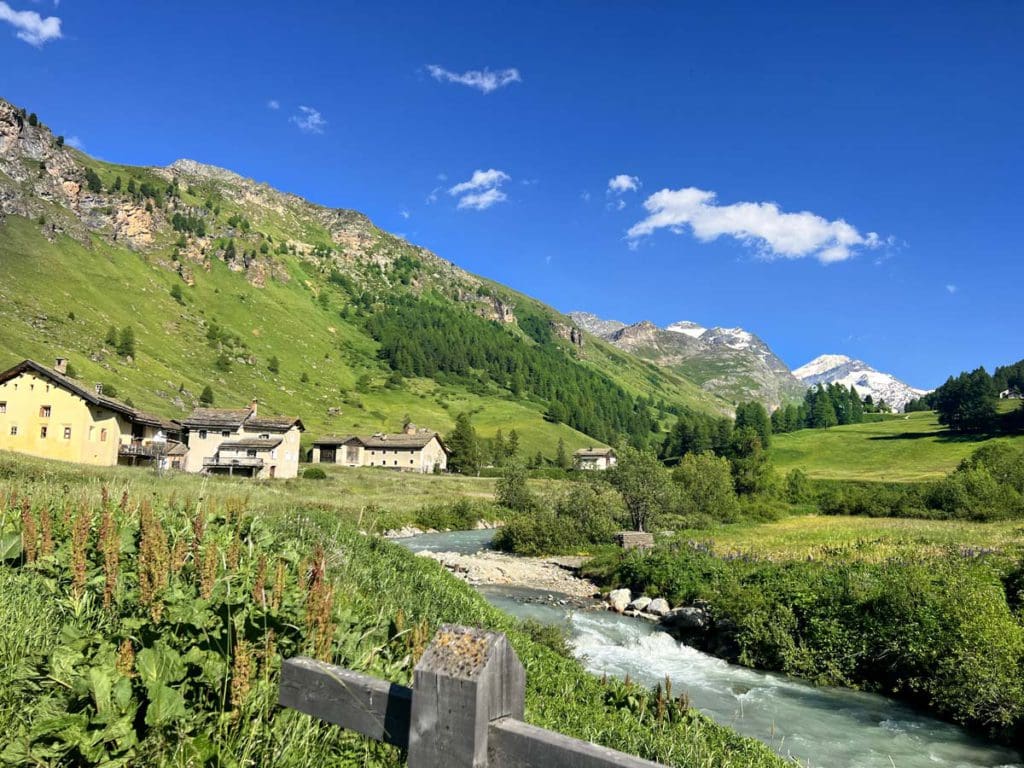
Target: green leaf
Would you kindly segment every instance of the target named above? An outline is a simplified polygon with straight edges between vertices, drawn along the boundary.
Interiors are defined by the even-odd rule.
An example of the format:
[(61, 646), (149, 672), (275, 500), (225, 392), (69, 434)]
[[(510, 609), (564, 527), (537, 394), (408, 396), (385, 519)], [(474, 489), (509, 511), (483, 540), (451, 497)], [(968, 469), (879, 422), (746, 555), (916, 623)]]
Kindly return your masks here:
[(185, 716), (186, 712), (184, 700), (180, 693), (165, 685), (158, 685), (150, 690), (150, 698), (144, 723), (152, 727), (158, 727), (169, 724)]
[(88, 671), (89, 688), (98, 714), (104, 716), (110, 711), (113, 683), (112, 677), (106, 669), (93, 666)]
[(20, 533), (15, 533), (0, 538), (0, 561), (6, 561), (19, 559), (22, 554), (22, 538)]
[(186, 669), (179, 654), (162, 641), (157, 641), (153, 646), (140, 651), (136, 658), (136, 667), (143, 682), (148, 688), (160, 685), (164, 685), (180, 681), (185, 675)]

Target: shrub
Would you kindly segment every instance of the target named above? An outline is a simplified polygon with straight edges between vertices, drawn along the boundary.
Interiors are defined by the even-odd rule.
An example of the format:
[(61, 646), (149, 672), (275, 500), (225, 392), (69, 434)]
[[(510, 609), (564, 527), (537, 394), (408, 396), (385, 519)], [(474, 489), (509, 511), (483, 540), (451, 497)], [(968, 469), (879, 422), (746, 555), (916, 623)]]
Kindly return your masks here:
[(304, 479), (315, 480), (324, 480), (327, 478), (327, 474), (321, 467), (309, 467), (304, 470), (302, 475)]
[(525, 555), (562, 554), (589, 550), (595, 547), (610, 544), (624, 514), (621, 498), (608, 488), (583, 484), (575, 485), (552, 502), (537, 503), (530, 511), (514, 514), (497, 533), (493, 542), (496, 548)]
[(730, 461), (707, 453), (699, 454), (689, 453), (685, 455), (671, 474), (674, 487), (674, 511), (684, 517), (707, 518), (722, 522), (733, 522), (738, 518), (739, 506), (732, 478)]

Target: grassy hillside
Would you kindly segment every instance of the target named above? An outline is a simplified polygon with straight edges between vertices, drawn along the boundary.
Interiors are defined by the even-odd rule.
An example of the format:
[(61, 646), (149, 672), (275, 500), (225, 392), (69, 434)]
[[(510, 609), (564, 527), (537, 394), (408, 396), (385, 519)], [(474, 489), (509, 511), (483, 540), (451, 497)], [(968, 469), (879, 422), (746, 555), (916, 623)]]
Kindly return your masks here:
[[(959, 462), (992, 438), (951, 435), (940, 426), (933, 411), (893, 416), (883, 421), (836, 427), (825, 430), (810, 429), (773, 436), (771, 455), (777, 468), (783, 472), (799, 468), (815, 479), (884, 481), (906, 482), (938, 479), (953, 470)], [(1024, 436), (994, 438), (1024, 445)]]
[[(30, 356), (48, 364), (55, 356), (66, 355), (84, 383), (105, 382), (137, 405), (170, 416), (182, 416), (192, 408), (205, 384), (212, 387), (218, 405), (242, 404), (257, 396), (268, 411), (302, 416), (309, 430), (307, 438), (327, 432), (363, 432), (397, 428), (406, 414), (419, 424), (446, 431), (460, 411), (469, 410), (482, 436), (517, 429), (526, 455), (541, 451), (551, 457), (560, 437), (571, 450), (595, 442), (567, 426), (544, 421), (545, 403), (516, 398), (494, 385), (473, 387), (427, 379), (406, 379), (399, 386), (387, 385), (389, 372), (376, 357), (376, 344), (355, 322), (341, 317), (344, 301), (333, 294), (323, 301), (305, 280), (270, 281), (258, 288), (216, 258), (195, 275), (195, 286), (186, 286), (161, 256), (136, 253), (95, 238), (89, 248), (67, 237), (44, 239), (37, 224), (12, 215), (0, 227), (0, 367)], [(640, 394), (663, 393), (669, 400), (688, 400), (697, 388), (682, 380), (670, 381), (622, 355), (611, 358), (605, 349), (597, 349), (582, 364), (605, 370), (631, 392)], [(135, 330), (137, 353), (130, 364), (103, 342), (110, 325)], [(226, 344), (206, 338), (213, 324), (228, 338), (229, 371), (216, 366)], [(182, 286), (183, 304), (170, 297), (173, 285)], [(267, 370), (271, 356), (279, 359), (279, 373)]]

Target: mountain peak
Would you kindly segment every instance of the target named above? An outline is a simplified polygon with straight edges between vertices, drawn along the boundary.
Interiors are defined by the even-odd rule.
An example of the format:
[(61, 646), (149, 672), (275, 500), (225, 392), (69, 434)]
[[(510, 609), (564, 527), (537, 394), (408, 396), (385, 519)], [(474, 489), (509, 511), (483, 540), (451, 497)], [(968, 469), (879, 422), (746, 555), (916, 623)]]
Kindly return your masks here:
[(928, 391), (912, 387), (891, 374), (878, 371), (863, 361), (854, 359), (844, 355), (826, 354), (818, 357), (793, 371), (794, 375), (807, 385), (828, 384), (836, 383), (846, 387), (853, 386), (861, 397), (871, 395), (876, 402), (883, 400), (895, 410), (902, 410), (909, 401), (918, 397)]
[(234, 172), (220, 167), (185, 158), (181, 158), (168, 165), (167, 169), (178, 173), (232, 182), (247, 181), (245, 178)]

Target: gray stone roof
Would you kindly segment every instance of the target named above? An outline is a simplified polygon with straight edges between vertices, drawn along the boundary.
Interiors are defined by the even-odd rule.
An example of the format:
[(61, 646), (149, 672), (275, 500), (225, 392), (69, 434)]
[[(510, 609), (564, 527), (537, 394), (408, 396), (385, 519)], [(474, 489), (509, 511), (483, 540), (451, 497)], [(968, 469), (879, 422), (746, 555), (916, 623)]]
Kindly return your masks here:
[(242, 438), (242, 439), (226, 441), (220, 444), (219, 449), (233, 449), (238, 450), (245, 449), (268, 450), (272, 449), (278, 446), (283, 442), (282, 438), (263, 439), (259, 438)]
[(610, 457), (615, 456), (615, 451), (611, 448), (595, 448), (591, 447), (584, 449), (579, 449), (574, 452), (574, 456), (581, 458), (591, 458)]

